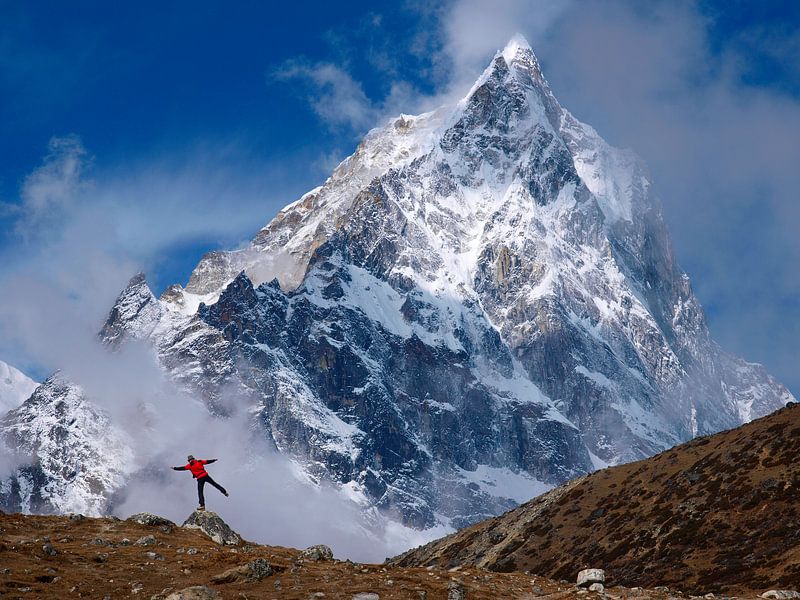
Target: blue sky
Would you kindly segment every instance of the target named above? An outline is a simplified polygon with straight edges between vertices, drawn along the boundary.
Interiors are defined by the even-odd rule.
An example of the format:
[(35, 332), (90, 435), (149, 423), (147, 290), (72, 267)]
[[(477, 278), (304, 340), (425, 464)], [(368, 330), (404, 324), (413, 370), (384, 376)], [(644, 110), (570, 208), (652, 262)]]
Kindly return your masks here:
[[(797, 238), (800, 150), (800, 3), (785, 2), (481, 1), (371, 3), (267, 2), (209, 3), (0, 2), (0, 280), (16, 300), (0, 311), (0, 357), (40, 376), (57, 364), (57, 357), (28, 339), (55, 329), (66, 338), (76, 333), (39, 316), (44, 309), (88, 331), (97, 327), (117, 291), (134, 271), (144, 269), (157, 291), (174, 282), (185, 283), (200, 254), (209, 249), (235, 246), (247, 240), (283, 206), (323, 180), (335, 164), (353, 150), (363, 132), (393, 114), (418, 112), (464, 93), (495, 51), (517, 30), (530, 40), (561, 103), (614, 144), (634, 148), (652, 168), (679, 258), (708, 313), (713, 335), (729, 351), (763, 364), (797, 394), (800, 386), (796, 365), (800, 354), (800, 243)], [(30, 302), (31, 295), (48, 300), (43, 307)]]

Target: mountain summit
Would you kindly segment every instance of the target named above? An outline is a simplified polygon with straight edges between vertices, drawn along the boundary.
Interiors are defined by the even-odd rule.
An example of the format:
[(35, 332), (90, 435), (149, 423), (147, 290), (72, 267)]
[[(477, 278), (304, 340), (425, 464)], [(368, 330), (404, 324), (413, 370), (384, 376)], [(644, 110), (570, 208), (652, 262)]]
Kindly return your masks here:
[(557, 103), (525, 38), (516, 35), (492, 61), (462, 101), (418, 116), (403, 115), (371, 131), (327, 181), (282, 210), (243, 250), (205, 254), (185, 287), (172, 286), (158, 300), (139, 276), (122, 292), (101, 335), (114, 346), (132, 338), (150, 341), (163, 367), (182, 385), (202, 396), (212, 414), (226, 415), (226, 396), (234, 392), (251, 408), (255, 427), (312, 478), (341, 484), (357, 501), (420, 529), (442, 522), (456, 527), (497, 513), (573, 477), (603, 466), (643, 458), (693, 437), (732, 427), (780, 407), (793, 396), (760, 367), (726, 354), (710, 338), (705, 318), (685, 273), (678, 266), (646, 169), (633, 153), (611, 147)]

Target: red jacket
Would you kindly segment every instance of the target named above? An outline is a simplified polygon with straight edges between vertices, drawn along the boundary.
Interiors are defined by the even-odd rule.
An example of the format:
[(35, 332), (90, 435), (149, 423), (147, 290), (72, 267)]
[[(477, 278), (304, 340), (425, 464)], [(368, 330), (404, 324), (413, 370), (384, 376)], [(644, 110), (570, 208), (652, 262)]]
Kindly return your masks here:
[(207, 476), (208, 474), (203, 466), (212, 462), (215, 462), (216, 458), (211, 460), (197, 460), (193, 461), (182, 467), (174, 467), (174, 470), (189, 470), (192, 474), (194, 478), (201, 478)]

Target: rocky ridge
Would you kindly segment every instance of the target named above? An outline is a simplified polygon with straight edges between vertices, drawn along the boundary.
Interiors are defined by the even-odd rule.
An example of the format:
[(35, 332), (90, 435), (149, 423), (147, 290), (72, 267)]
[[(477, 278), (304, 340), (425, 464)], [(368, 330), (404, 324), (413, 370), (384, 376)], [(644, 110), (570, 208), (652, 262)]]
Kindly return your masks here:
[(727, 595), (774, 587), (786, 590), (800, 589), (800, 516), (796, 504), (796, 491), (800, 483), (800, 406), (792, 406), (733, 430), (693, 440), (648, 459), (602, 470), (576, 479), (505, 514), (473, 526), (392, 559), (391, 564), (402, 566), (435, 566), (443, 568), (474, 566), (496, 571), (528, 571), (556, 579), (571, 577), (577, 570), (601, 564), (612, 581), (624, 586), (664, 586), (689, 592), (713, 592)]

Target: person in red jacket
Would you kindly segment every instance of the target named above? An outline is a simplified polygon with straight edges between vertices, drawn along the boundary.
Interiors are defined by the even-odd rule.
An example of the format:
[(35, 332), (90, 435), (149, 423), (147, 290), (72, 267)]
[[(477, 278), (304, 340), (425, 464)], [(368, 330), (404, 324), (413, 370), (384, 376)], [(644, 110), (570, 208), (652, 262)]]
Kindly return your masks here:
[(226, 497), (230, 495), (224, 488), (212, 479), (203, 466), (217, 461), (217, 459), (200, 460), (196, 460), (193, 455), (189, 455), (187, 459), (189, 463), (184, 466), (172, 467), (173, 470), (180, 471), (189, 470), (197, 481), (199, 504), (197, 510), (205, 510), (204, 489), (205, 484), (208, 483), (218, 489)]

